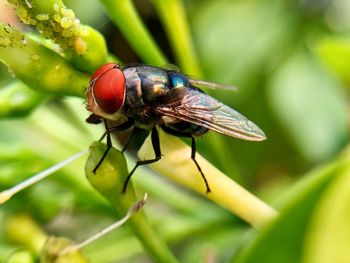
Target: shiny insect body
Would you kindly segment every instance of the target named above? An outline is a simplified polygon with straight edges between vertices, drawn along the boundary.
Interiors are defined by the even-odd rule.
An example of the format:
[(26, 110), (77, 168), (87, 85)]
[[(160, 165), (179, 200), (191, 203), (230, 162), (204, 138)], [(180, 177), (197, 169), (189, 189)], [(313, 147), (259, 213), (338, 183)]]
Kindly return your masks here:
[[(151, 137), (155, 155), (155, 159), (138, 161), (126, 180), (123, 190), (124, 192), (131, 176), (138, 166), (158, 161), (161, 157), (159, 138), (156, 126), (160, 127), (166, 132), (175, 136), (188, 137), (192, 139), (192, 148), (191, 157), (200, 173), (206, 185), (207, 192), (211, 191), (205, 176), (195, 158), (196, 150), (195, 137), (202, 135), (209, 130), (244, 140), (257, 141), (265, 140), (265, 136), (261, 129), (239, 113), (203, 92), (199, 87), (220, 88), (227, 88), (227, 86), (205, 81), (192, 79), (177, 71), (143, 65), (130, 65), (123, 68), (117, 64), (110, 63), (102, 66), (92, 76), (86, 96), (87, 109), (92, 113), (86, 122), (95, 123), (105, 122), (107, 133), (107, 149), (102, 159), (95, 169), (96, 170), (111, 147), (110, 133), (126, 129), (134, 126), (149, 130), (151, 130)], [(107, 127), (107, 121), (112, 121), (120, 124), (114, 127)]]

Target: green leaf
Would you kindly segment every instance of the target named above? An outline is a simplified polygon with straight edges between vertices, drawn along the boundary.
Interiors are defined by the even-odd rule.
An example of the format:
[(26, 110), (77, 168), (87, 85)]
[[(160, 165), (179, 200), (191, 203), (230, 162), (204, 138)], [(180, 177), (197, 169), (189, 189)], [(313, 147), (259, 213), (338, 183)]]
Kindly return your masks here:
[(250, 242), (232, 262), (239, 263), (280, 263), (283, 257), (283, 262), (290, 263), (301, 262), (306, 233), (311, 225), (310, 218), (313, 214), (315, 207), (329, 185), (333, 180), (342, 175), (347, 164), (341, 160), (324, 168), (319, 169), (309, 174), (298, 184), (293, 187), (290, 192), (286, 193), (281, 203), (280, 215), (277, 219), (255, 236), (253, 236)]
[(320, 200), (310, 221), (310, 228), (306, 236), (306, 241), (304, 261), (306, 263), (326, 263), (330, 262), (345, 263), (350, 262), (350, 254), (348, 250), (350, 246), (350, 227), (349, 223), (350, 219), (350, 169), (348, 168), (343, 174), (334, 180)]

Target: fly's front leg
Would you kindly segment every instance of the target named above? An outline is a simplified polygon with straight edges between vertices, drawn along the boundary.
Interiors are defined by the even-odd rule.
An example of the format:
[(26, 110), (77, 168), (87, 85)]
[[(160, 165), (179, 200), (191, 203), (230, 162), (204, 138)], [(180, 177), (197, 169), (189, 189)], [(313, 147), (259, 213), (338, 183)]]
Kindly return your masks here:
[(205, 183), (206, 187), (206, 193), (212, 192), (211, 191), (209, 185), (205, 176), (201, 169), (201, 168), (195, 158), (196, 152), (196, 148), (195, 137), (191, 136), (192, 141), (191, 144), (191, 158), (195, 164), (203, 179)]
[(93, 170), (93, 173), (96, 173), (97, 170), (100, 166), (107, 155), (109, 151), (112, 147), (111, 135), (109, 135), (113, 132), (121, 131), (130, 128), (134, 123), (134, 121), (133, 120), (129, 120), (121, 124), (121, 125), (109, 128), (105, 119), (104, 122), (104, 123), (106, 131), (105, 132), (102, 136), (99, 141), (101, 141), (105, 138), (103, 137), (107, 137), (107, 147), (101, 158)]
[(131, 177), (135, 171), (139, 166), (144, 165), (150, 164), (158, 161), (161, 159), (161, 155), (160, 144), (159, 135), (157, 130), (154, 126), (151, 132), (151, 138), (153, 149), (155, 154), (155, 158), (154, 159), (144, 160), (137, 161), (136, 164), (132, 170), (127, 177), (123, 187), (122, 192), (123, 193), (126, 191), (127, 185)]
[(103, 155), (93, 170), (93, 173), (96, 173), (97, 170), (100, 166), (107, 155), (109, 150), (112, 148), (112, 144), (111, 140), (110, 131), (107, 125), (106, 119), (105, 121), (104, 119), (104, 123), (106, 130), (105, 132), (100, 139), (99, 142), (102, 141), (105, 136), (107, 136), (107, 147), (103, 154)]

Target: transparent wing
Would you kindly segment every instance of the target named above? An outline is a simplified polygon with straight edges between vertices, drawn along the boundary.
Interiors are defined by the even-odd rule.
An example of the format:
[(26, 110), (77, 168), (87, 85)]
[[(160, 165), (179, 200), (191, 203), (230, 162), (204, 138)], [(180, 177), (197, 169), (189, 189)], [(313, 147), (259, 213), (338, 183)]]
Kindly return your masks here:
[(189, 78), (189, 83), (194, 86), (201, 88), (219, 89), (229, 90), (232, 91), (236, 91), (237, 89), (237, 87), (230, 85), (216, 83), (208, 81), (202, 80), (198, 80)]
[(169, 71), (180, 72), (180, 68), (176, 65), (174, 64), (168, 63), (163, 65), (162, 64), (161, 68), (166, 70)]
[(157, 112), (166, 116), (172, 117), (198, 125), (217, 132), (223, 134), (245, 140), (256, 141), (266, 140), (264, 132), (259, 127), (239, 113), (213, 98), (196, 89), (191, 88), (186, 91), (184, 96), (174, 96), (178, 98), (162, 105), (156, 107)]

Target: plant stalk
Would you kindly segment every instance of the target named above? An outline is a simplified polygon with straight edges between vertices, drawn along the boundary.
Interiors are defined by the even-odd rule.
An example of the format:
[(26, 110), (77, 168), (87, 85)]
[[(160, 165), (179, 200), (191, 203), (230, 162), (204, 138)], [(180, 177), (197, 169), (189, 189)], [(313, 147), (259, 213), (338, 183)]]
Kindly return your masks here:
[(112, 0), (101, 0), (106, 12), (118, 28), (138, 55), (145, 63), (150, 64), (156, 66), (163, 66), (167, 64), (167, 60), (165, 56), (158, 46), (156, 42), (152, 37), (150, 33), (142, 21), (133, 4), (132, 0), (120, 0), (116, 1)]
[[(270, 206), (249, 192), (241, 186), (232, 180), (212, 165), (199, 154), (196, 154), (196, 159), (205, 175), (212, 192), (206, 193), (206, 187), (204, 181), (191, 158), (191, 148), (179, 139), (173, 136), (168, 135), (161, 131), (159, 131), (162, 154), (162, 159), (155, 163), (148, 165), (162, 175), (166, 176), (180, 184), (185, 186), (201, 194), (211, 200), (224, 207), (258, 229), (262, 228), (265, 224), (277, 216), (277, 212)], [(141, 160), (154, 158), (153, 153), (153, 149), (150, 136), (149, 136), (139, 151), (138, 155)]]

